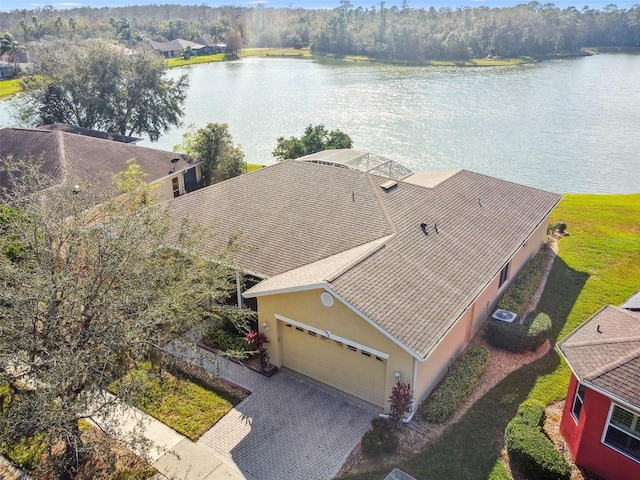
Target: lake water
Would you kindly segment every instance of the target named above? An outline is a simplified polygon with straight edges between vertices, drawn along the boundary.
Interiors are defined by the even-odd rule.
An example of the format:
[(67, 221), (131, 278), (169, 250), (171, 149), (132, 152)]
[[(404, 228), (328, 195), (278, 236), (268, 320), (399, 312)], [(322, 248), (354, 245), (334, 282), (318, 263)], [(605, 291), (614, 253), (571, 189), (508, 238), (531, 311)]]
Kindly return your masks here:
[[(409, 67), (303, 59), (271, 58), (246, 58), (236, 62), (207, 64), (169, 71), (171, 76), (188, 71), (191, 84), (186, 105), (185, 123), (200, 127), (209, 122), (227, 123), (235, 143), (241, 144), (247, 162), (267, 164), (275, 162), (271, 154), (278, 136), (301, 136), (306, 125), (323, 123), (328, 129), (339, 129), (351, 136), (356, 149), (369, 151), (398, 161), (416, 171), (462, 168), (557, 192), (620, 193), (640, 192), (640, 54), (604, 54), (590, 57), (551, 61), (516, 67), (458, 68), (452, 67)], [(154, 144), (144, 141), (141, 145), (170, 150), (181, 141), (182, 128), (173, 130)], [(0, 126), (11, 124), (7, 113), (9, 101), (0, 104)]]

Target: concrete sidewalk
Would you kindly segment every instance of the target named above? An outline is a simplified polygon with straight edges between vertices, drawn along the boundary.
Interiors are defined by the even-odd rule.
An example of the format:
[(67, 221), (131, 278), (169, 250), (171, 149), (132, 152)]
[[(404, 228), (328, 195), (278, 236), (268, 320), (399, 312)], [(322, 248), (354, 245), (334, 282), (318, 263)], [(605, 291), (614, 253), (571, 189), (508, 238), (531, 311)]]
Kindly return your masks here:
[[(149, 415), (116, 399), (114, 410), (117, 414), (106, 418), (95, 416), (90, 419), (95, 423), (111, 431), (116, 430), (116, 439), (120, 440), (125, 444), (129, 444), (130, 439), (138, 434), (144, 437), (143, 444), (133, 448), (134, 452), (140, 456), (147, 459), (154, 468), (164, 477), (177, 480), (183, 479), (196, 480), (206, 479), (245, 480), (245, 476), (240, 473), (234, 466), (230, 465), (212, 451), (203, 448)], [(154, 478), (163, 478), (158, 475)]]

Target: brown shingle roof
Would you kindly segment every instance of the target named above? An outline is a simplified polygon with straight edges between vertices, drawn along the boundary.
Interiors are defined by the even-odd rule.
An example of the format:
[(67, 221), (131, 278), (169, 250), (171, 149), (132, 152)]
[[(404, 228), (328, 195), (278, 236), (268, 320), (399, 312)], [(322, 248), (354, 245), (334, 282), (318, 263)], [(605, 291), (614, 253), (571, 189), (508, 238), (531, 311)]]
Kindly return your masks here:
[[(272, 277), (388, 236), (381, 248), (371, 249), (357, 261), (353, 259), (324, 278), (324, 284), (417, 355), (424, 358), (482, 290), (491, 281), (560, 200), (560, 195), (466, 171), (459, 171), (431, 188), (399, 181), (396, 187), (385, 192), (379, 185), (388, 179), (349, 169), (296, 161), (285, 161), (170, 201), (176, 221), (187, 215), (216, 229), (214, 244), (225, 245), (230, 234), (241, 230), (247, 250), (236, 257), (238, 262), (249, 271), (264, 277)], [(273, 285), (291, 285), (289, 275)], [(419, 225), (427, 222), (429, 235), (425, 235)]]
[(51, 124), (45, 125), (36, 128), (42, 130), (61, 131), (83, 135), (126, 143), (135, 143), (142, 140), (141, 138), (100, 131), (76, 126), (63, 123), (55, 123)]
[(580, 381), (590, 384), (639, 408), (640, 408), (640, 385), (637, 380), (640, 372), (640, 313), (609, 305), (602, 308), (587, 321), (558, 343), (559, 349)]
[[(142, 147), (126, 143), (58, 130), (27, 129), (19, 128), (2, 128), (0, 132), (0, 159), (11, 156), (15, 159), (30, 158), (42, 162), (41, 171), (62, 183), (65, 173), (75, 179), (89, 179), (98, 180), (99, 184), (106, 186), (111, 184), (111, 175), (127, 169), (127, 160), (134, 158), (146, 174), (145, 181), (152, 183), (166, 177), (173, 168), (171, 158), (181, 158), (176, 167), (176, 171), (187, 168), (192, 160), (180, 154)], [(9, 187), (7, 180), (0, 172), (0, 186)]]

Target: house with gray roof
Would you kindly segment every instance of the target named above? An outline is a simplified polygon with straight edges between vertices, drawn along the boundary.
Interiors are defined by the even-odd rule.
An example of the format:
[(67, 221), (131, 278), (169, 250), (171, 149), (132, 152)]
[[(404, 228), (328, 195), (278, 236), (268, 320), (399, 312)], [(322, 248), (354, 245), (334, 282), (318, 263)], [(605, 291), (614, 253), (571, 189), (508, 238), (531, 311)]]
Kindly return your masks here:
[(182, 39), (175, 39), (167, 42), (161, 42), (150, 40), (146, 41), (152, 51), (157, 52), (167, 58), (181, 57), (183, 55), (183, 51), (188, 47), (190, 48), (194, 55), (198, 55), (203, 54), (209, 51), (208, 47), (202, 44)]
[(562, 196), (469, 171), (425, 172), (394, 179), (361, 168), (337, 167), (331, 162), (302, 159), (281, 162), (169, 201), (169, 208), (176, 221), (189, 217), (214, 230), (212, 241), (201, 246), (205, 253), (227, 245), (230, 236), (239, 233), (243, 249), (235, 258), (250, 280), (239, 296), (258, 311), (258, 329), (267, 336), (271, 364), (289, 368), (388, 410), (388, 395), (398, 379), (415, 389), (415, 406), (427, 396), (494, 309), (498, 299), (526, 262), (539, 250), (545, 238), (549, 215)]
[(560, 428), (576, 464), (591, 471), (604, 478), (615, 480), (640, 478), (640, 315), (637, 293), (620, 307), (610, 305), (604, 306), (588, 320), (558, 343), (558, 349), (567, 362), (572, 372)]
[[(0, 128), (0, 165), (10, 158), (15, 160), (28, 159), (36, 163), (42, 173), (61, 184), (70, 179), (82, 190), (88, 188), (109, 188), (112, 184), (112, 176), (116, 173), (126, 170), (132, 158), (140, 166), (145, 175), (145, 181), (156, 186), (154, 193), (160, 201), (169, 199), (199, 188), (202, 176), (200, 163), (185, 155), (135, 145), (136, 138), (102, 132), (59, 124), (38, 128)], [(10, 189), (11, 185), (9, 177), (0, 168), (0, 188)]]

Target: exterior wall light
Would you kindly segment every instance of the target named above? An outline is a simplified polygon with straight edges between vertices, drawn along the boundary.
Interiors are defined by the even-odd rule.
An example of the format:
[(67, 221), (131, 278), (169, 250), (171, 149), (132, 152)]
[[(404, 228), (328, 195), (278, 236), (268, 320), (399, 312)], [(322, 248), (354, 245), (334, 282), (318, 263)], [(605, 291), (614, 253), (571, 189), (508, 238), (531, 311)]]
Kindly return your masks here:
[(401, 378), (401, 375), (397, 370), (394, 375), (396, 382), (400, 382)]
[(268, 331), (269, 330), (269, 326), (267, 322), (264, 322), (262, 325), (264, 331)]

